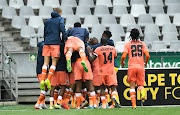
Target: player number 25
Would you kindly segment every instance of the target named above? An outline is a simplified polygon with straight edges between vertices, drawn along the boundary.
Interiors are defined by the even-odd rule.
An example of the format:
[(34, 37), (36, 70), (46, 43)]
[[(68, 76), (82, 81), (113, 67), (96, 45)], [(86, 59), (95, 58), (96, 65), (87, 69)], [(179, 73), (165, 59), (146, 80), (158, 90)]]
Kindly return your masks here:
[[(131, 49), (132, 57), (138, 56), (142, 56), (142, 45), (131, 45)], [(137, 54), (137, 52), (138, 52), (138, 53)]]

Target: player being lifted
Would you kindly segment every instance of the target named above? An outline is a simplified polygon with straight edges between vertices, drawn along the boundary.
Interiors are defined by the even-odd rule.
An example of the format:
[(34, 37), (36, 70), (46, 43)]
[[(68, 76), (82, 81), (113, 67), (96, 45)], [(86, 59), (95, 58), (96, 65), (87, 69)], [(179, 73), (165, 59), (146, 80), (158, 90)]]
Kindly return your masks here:
[[(55, 72), (56, 67), (58, 60), (60, 56), (60, 43), (61, 45), (60, 32), (61, 34), (61, 31), (65, 38), (66, 36), (66, 34), (64, 24), (64, 19), (61, 17), (62, 11), (60, 8), (56, 8), (51, 14), (52, 18), (48, 19), (45, 23), (44, 32), (44, 38), (45, 38), (43, 50), (44, 62), (44, 64), (42, 68), (42, 75), (41, 86), (40, 86), (42, 90), (45, 90), (45, 84), (46, 84), (48, 89), (52, 89), (51, 88), (50, 80), (53, 75)], [(49, 70), (48, 78), (47, 78), (45, 82), (45, 78), (47, 71), (47, 65), (48, 67), (50, 60), (50, 56), (52, 59), (52, 64)]]
[(84, 44), (86, 40), (89, 36), (89, 31), (88, 33), (87, 29), (83, 28), (81, 28), (81, 24), (78, 22), (77, 21), (74, 25), (74, 28), (68, 29), (67, 34), (68, 38), (65, 45), (65, 51), (67, 64), (67, 68), (68, 72), (71, 72), (72, 69), (71, 64), (71, 58), (72, 54), (74, 51), (78, 51), (81, 58), (82, 59), (81, 64), (83, 67), (85, 72), (88, 72), (88, 69), (85, 62), (86, 61), (85, 46)]
[(99, 77), (101, 77), (101, 94), (102, 108), (107, 108), (107, 102), (105, 96), (105, 90), (106, 86), (107, 86), (111, 87), (112, 91), (112, 99), (114, 102), (116, 107), (120, 107), (120, 105), (116, 99), (117, 93), (116, 86), (117, 88), (117, 80), (116, 73), (114, 67), (114, 58), (118, 57), (117, 56), (116, 50), (115, 47), (107, 45), (108, 41), (108, 39), (103, 37), (104, 38), (101, 38), (101, 46), (95, 49), (94, 53), (92, 55), (92, 51), (93, 51), (88, 45), (87, 49), (89, 53), (90, 61), (94, 61), (97, 57), (99, 61)]
[[(128, 75), (127, 82), (130, 83), (130, 95), (133, 108), (134, 109), (136, 109), (136, 98), (135, 86), (137, 82), (138, 91), (139, 89), (141, 96), (142, 103), (143, 101), (144, 103), (145, 97), (144, 85), (145, 79), (145, 71), (144, 67), (146, 66), (149, 59), (150, 58), (149, 53), (146, 47), (145, 43), (139, 40), (139, 32), (136, 28), (132, 29), (130, 33), (131, 41), (127, 42), (124, 47), (123, 54), (121, 60), (121, 66), (124, 67), (125, 65), (124, 61), (125, 61), (127, 54), (129, 55), (128, 66)], [(144, 53), (146, 57), (145, 62), (144, 60)]]

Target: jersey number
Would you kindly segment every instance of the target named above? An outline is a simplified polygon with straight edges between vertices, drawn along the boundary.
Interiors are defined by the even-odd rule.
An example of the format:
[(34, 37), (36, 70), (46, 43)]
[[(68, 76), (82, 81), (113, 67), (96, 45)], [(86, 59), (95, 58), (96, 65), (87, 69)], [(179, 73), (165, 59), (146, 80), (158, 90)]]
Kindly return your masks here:
[[(132, 57), (138, 56), (142, 56), (142, 45), (136, 45), (138, 46), (134, 45), (131, 45), (131, 49)], [(138, 53), (136, 53), (137, 50)]]
[[(110, 52), (108, 56), (108, 60), (109, 60), (111, 64), (112, 62), (112, 52)], [(103, 53), (104, 57), (104, 64), (108, 63), (107, 62), (106, 57), (106, 53), (105, 52)]]

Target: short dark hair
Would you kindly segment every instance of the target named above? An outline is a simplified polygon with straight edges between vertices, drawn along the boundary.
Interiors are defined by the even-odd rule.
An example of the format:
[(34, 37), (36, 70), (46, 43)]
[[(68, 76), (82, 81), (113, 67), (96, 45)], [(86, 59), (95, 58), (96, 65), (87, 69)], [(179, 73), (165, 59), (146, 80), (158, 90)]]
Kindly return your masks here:
[(112, 33), (108, 30), (104, 30), (106, 31), (102, 32), (108, 36), (108, 38), (112, 37)]
[(74, 22), (74, 27), (81, 27), (81, 23), (77, 22), (75, 24)]
[(140, 36), (139, 30), (135, 28), (134, 28), (130, 31), (130, 35), (132, 40), (136, 40), (139, 39), (139, 34)]

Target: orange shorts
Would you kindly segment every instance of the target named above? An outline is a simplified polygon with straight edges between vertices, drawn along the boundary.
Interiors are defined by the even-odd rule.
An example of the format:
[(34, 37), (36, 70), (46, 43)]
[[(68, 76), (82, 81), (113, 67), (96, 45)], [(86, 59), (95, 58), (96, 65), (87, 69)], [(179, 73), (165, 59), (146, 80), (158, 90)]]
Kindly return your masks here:
[(100, 75), (102, 79), (102, 84), (109, 86), (115, 85), (116, 87), (117, 85), (117, 78), (115, 70), (114, 69), (113, 74), (109, 75)]
[[(37, 79), (38, 77), (39, 83), (40, 83), (42, 79), (42, 74), (37, 74)], [(46, 74), (46, 79), (48, 76), (48, 74)]]
[(71, 73), (68, 73), (69, 83), (70, 84), (75, 84), (74, 69), (74, 67), (75, 63), (71, 63), (72, 70)]
[(99, 70), (98, 68), (94, 69), (93, 70), (93, 81), (92, 79), (93, 86), (98, 86), (102, 85), (102, 76), (101, 76), (98, 74)]
[(128, 75), (127, 82), (130, 83), (137, 83), (138, 86), (144, 86), (145, 76), (145, 70), (144, 69), (132, 68), (133, 69), (128, 69)]
[(67, 75), (66, 71), (59, 71), (55, 72), (56, 73), (52, 76), (51, 80), (51, 84), (52, 86), (65, 85), (67, 84)]
[(44, 45), (43, 47), (43, 51), (42, 55), (45, 56), (51, 56), (56, 57), (60, 57), (60, 45)]
[(88, 70), (87, 74), (84, 70), (83, 66), (81, 64), (81, 58), (77, 59), (77, 61), (75, 63), (74, 68), (74, 72), (75, 80), (92, 80), (93, 78), (91, 66), (89, 61), (87, 60), (85, 61), (87, 68), (88, 66)]
[(66, 53), (68, 49), (69, 48), (73, 48), (75, 52), (76, 49), (77, 51), (79, 47), (83, 48), (83, 50), (85, 50), (85, 46), (83, 41), (77, 37), (70, 36), (70, 38), (69, 36), (65, 44), (64, 53)]

